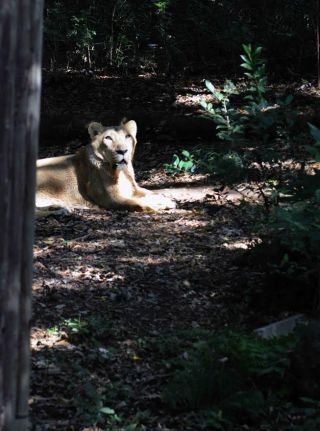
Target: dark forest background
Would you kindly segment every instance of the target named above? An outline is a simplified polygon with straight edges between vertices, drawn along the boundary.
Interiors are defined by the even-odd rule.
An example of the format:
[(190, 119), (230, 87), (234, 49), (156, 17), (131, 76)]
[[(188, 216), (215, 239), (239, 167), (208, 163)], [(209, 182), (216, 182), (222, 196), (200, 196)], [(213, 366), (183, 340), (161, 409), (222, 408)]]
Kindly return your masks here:
[(147, 1), (131, 0), (117, 0), (113, 1), (93, 0), (60, 1), (48, 0), (45, 7), (44, 67), (53, 70), (60, 68), (95, 68), (120, 71), (124, 73), (140, 73), (144, 71), (156, 71), (173, 75), (177, 73), (198, 74), (204, 72), (222, 73), (228, 68), (229, 73), (236, 74), (239, 70), (239, 58), (242, 43), (254, 43), (264, 47), (271, 77), (282, 77), (294, 79), (303, 73), (304, 78), (307, 74), (314, 75), (316, 70), (316, 47), (318, 11), (318, 2), (314, 0), (241, 0), (237, 1), (231, 0), (151, 0)]

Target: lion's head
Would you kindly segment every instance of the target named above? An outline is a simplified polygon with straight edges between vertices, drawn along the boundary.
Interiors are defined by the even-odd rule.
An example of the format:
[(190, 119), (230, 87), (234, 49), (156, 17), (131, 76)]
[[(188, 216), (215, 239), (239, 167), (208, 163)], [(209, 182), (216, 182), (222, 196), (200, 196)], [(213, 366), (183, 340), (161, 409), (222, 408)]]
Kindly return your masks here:
[(91, 147), (96, 164), (106, 163), (113, 169), (121, 169), (128, 165), (132, 160), (136, 144), (137, 125), (135, 121), (132, 120), (127, 122), (123, 122), (118, 126), (105, 127), (101, 123), (91, 122), (88, 127), (88, 131), (91, 139)]

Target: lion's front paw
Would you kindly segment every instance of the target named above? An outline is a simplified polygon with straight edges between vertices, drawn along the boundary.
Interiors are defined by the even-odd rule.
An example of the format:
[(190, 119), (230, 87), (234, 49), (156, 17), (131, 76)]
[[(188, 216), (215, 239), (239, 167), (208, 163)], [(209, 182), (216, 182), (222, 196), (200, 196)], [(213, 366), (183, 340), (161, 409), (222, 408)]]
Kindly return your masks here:
[(161, 195), (153, 194), (151, 194), (141, 199), (143, 207), (145, 207), (146, 210), (150, 210), (157, 211), (165, 209), (172, 209), (176, 208), (176, 203), (172, 200)]

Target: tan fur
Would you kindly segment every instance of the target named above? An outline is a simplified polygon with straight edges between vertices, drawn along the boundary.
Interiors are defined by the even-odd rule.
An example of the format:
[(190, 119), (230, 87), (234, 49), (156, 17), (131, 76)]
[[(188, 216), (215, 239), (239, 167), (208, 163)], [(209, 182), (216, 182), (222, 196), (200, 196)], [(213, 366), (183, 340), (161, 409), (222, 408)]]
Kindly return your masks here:
[(91, 143), (80, 149), (76, 154), (38, 160), (37, 165), (37, 185), (36, 204), (37, 208), (46, 207), (61, 207), (69, 209), (77, 207), (92, 207), (97, 206), (106, 209), (123, 209), (153, 211), (175, 207), (175, 203), (169, 199), (140, 187), (136, 182), (132, 163), (136, 142), (137, 125), (133, 120), (119, 126), (105, 127), (95, 122), (90, 123), (88, 129), (91, 139)]

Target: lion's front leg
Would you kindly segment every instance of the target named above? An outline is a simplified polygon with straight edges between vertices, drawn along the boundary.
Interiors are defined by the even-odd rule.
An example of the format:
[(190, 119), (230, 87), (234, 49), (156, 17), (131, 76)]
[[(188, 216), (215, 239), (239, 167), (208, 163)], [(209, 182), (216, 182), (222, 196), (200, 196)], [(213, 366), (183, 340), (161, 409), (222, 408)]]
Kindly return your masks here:
[(141, 197), (145, 197), (150, 195), (154, 193), (152, 192), (147, 189), (141, 187), (136, 184), (136, 187), (134, 187), (134, 196)]
[(133, 188), (133, 195), (136, 197), (144, 197), (152, 194), (152, 192), (138, 185), (135, 179), (135, 176), (132, 164), (129, 164), (127, 168), (127, 172), (129, 173), (128, 178)]

